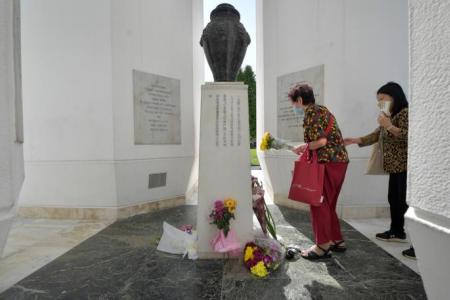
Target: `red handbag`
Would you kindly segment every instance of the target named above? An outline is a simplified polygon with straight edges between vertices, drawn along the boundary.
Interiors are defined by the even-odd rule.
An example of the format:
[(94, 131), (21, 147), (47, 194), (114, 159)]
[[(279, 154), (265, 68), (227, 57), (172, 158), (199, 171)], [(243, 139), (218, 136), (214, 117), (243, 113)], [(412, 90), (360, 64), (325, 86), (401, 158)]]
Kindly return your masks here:
[(301, 202), (315, 206), (320, 206), (323, 201), (323, 196), (324, 170), (325, 166), (318, 163), (317, 152), (314, 150), (311, 158), (309, 149), (307, 149), (301, 156), (299, 160), (295, 162), (294, 172), (288, 198), (292, 200)]
[[(305, 151), (295, 163), (291, 185), (288, 198), (295, 201), (301, 202), (315, 206), (320, 206), (323, 201), (323, 192), (325, 168), (324, 164), (319, 164), (317, 155), (317, 151), (311, 151), (306, 147)], [(327, 129), (325, 131), (325, 135), (328, 135), (332, 129), (334, 119), (331, 115)], [(312, 152), (312, 155), (309, 154)]]

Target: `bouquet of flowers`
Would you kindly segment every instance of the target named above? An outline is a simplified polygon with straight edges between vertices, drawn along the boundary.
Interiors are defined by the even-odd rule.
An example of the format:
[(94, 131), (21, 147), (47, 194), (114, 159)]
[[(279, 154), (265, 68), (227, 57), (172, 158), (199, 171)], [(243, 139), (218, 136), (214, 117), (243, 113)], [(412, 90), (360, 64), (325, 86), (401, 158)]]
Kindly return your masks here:
[(277, 269), (282, 262), (284, 258), (284, 249), (282, 245), (277, 241), (272, 239), (256, 239), (255, 242), (250, 242), (245, 245), (244, 252), (244, 263), (248, 270), (249, 269), (252, 274), (258, 277), (265, 277)]
[(231, 219), (235, 218), (236, 205), (237, 201), (231, 198), (228, 198), (224, 200), (216, 200), (214, 203), (214, 208), (210, 214), (211, 224), (215, 224), (219, 230), (223, 230), (225, 236), (227, 236), (230, 229), (230, 225)]
[(209, 216), (211, 220), (211, 224), (215, 224), (219, 230), (211, 242), (211, 245), (214, 251), (223, 253), (226, 252), (233, 252), (240, 249), (240, 245), (234, 232), (230, 228), (231, 219), (235, 219), (235, 214), (237, 203), (236, 199), (228, 198), (224, 199), (226, 200), (216, 200), (214, 203), (214, 208)]
[(262, 139), (260, 146), (260, 150), (262, 151), (266, 151), (272, 149), (281, 150), (279, 149), (284, 149), (291, 150), (295, 148), (293, 146), (288, 144), (287, 141), (273, 137), (269, 132), (265, 132)]
[(252, 176), (251, 178), (252, 188), (253, 210), (261, 226), (262, 231), (265, 235), (269, 232), (274, 239), (277, 239), (276, 230), (276, 226), (272, 216), (269, 210), (265, 201), (264, 196), (265, 191), (264, 191), (262, 183), (260, 183), (256, 177)]

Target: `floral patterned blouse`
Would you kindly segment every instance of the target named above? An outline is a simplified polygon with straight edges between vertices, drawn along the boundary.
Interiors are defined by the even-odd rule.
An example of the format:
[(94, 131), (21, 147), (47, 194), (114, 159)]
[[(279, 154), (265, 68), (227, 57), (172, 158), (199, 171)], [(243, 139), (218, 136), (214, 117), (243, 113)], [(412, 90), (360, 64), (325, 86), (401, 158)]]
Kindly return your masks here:
[[(303, 128), (304, 126), (304, 139), (306, 143), (316, 141), (323, 137), (327, 138), (327, 145), (317, 150), (318, 158), (319, 163), (328, 163), (333, 162), (348, 163), (349, 159), (347, 151), (345, 147), (343, 138), (337, 122), (332, 113), (325, 107), (320, 105), (311, 105), (306, 108)], [(335, 119), (328, 135), (325, 132), (331, 119)]]

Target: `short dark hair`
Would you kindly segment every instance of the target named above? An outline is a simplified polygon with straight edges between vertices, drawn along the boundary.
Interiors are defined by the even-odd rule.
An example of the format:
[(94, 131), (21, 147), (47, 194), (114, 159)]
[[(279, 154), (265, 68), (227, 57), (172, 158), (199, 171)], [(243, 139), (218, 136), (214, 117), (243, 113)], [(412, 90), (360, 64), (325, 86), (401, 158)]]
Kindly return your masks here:
[(402, 88), (398, 83), (394, 82), (389, 82), (378, 89), (377, 94), (384, 94), (388, 95), (393, 98), (393, 103), (391, 111), (391, 115), (394, 116), (398, 114), (401, 110), (405, 108), (409, 105), (405, 94)]
[(315, 104), (315, 100), (314, 93), (312, 87), (306, 84), (298, 84), (291, 89), (288, 94), (288, 98), (293, 102), (297, 102), (300, 96), (303, 100), (303, 105)]

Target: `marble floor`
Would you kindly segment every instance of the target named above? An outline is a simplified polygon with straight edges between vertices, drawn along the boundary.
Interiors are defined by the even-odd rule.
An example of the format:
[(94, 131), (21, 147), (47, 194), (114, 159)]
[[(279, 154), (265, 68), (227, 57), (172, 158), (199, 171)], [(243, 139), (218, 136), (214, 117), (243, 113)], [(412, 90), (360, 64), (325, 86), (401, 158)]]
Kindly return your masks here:
[[(195, 224), (196, 206), (182, 206), (118, 221), (107, 227), (41, 268), (0, 294), (0, 299), (426, 299), (421, 279), (419, 275), (348, 224), (343, 221), (342, 225), (349, 249), (345, 254), (333, 254), (332, 260), (313, 262), (302, 259), (292, 262), (286, 262), (274, 273), (265, 279), (256, 279), (250, 275), (239, 260), (205, 260), (191, 261), (156, 251), (157, 241), (162, 233), (162, 222), (166, 221), (176, 226), (188, 223)], [(309, 213), (272, 205), (270, 207), (278, 225), (278, 231), (286, 244), (294, 243), (306, 248), (312, 244), (312, 234)]]
[[(417, 273), (419, 274), (419, 270), (418, 268), (417, 261), (406, 258), (401, 254), (403, 250), (409, 249), (410, 244), (384, 242), (376, 239), (374, 234), (385, 231), (389, 228), (390, 220), (388, 219), (378, 218), (376, 219), (345, 219), (348, 223), (365, 236), (384, 250), (399, 260)], [(257, 167), (253, 167), (251, 172), (253, 176), (257, 177), (261, 182), (264, 182), (264, 173), (262, 169)], [(273, 204), (273, 202), (269, 195), (266, 195), (266, 202), (269, 204)]]
[(375, 239), (375, 234), (377, 233), (386, 231), (389, 227), (390, 223), (390, 219), (381, 219), (347, 219), (346, 221), (353, 227), (369, 239), (394, 257), (413, 270), (417, 273), (420, 274), (416, 260), (406, 258), (402, 255), (402, 251), (408, 249), (410, 246), (410, 242), (406, 243), (386, 242)]
[(71, 249), (88, 238), (111, 224), (111, 222), (101, 221), (65, 220), (35, 219), (30, 219), (16, 218), (12, 226), (3, 255), (0, 259), (0, 292), (5, 290), (17, 282), (31, 274)]

